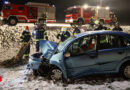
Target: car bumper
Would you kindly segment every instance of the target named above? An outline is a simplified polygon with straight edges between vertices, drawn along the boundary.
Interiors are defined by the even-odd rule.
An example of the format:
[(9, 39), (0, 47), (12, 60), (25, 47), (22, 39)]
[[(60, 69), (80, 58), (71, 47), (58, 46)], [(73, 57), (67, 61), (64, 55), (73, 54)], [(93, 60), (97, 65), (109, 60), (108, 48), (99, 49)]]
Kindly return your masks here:
[(39, 59), (41, 58), (37, 58), (31, 57), (29, 60), (27, 67), (28, 69), (37, 70), (39, 69), (39, 67), (42, 63), (43, 62)]
[(64, 21), (67, 23), (73, 23), (74, 20), (73, 19), (69, 19)]

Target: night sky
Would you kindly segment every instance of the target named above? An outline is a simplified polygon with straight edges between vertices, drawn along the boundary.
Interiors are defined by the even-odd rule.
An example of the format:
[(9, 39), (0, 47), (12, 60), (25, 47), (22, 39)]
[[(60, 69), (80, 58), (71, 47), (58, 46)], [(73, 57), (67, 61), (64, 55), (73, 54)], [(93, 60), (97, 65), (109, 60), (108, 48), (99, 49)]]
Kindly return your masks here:
[[(82, 5), (86, 4), (91, 5), (97, 5), (95, 6), (99, 5), (99, 1), (101, 0), (7, 0), (10, 1), (12, 3), (16, 3), (23, 4), (30, 1), (35, 2), (37, 2), (48, 3), (56, 6), (56, 17), (57, 21), (64, 21), (65, 12), (64, 11), (66, 8), (74, 5)], [(121, 24), (130, 24), (130, 0), (102, 0), (103, 2), (103, 6), (110, 6), (111, 9), (114, 10), (114, 11), (118, 17)], [(0, 6), (2, 5), (2, 0), (0, 0), (1, 5)]]

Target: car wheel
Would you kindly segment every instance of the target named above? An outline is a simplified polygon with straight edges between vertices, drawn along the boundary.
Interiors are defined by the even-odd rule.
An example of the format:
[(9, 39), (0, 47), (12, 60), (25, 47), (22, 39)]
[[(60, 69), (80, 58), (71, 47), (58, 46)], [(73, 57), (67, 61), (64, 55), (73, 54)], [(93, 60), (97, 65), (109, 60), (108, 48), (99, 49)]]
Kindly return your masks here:
[(34, 76), (38, 76), (38, 71), (37, 70), (33, 70), (33, 74)]
[(54, 82), (58, 81), (61, 81), (63, 78), (63, 74), (61, 70), (57, 68), (52, 68), (54, 69), (51, 69), (49, 76), (51, 80), (56, 81)]
[(120, 69), (121, 73), (120, 71), (121, 74), (125, 79), (130, 79), (130, 63), (125, 65), (121, 68), (121, 71)]
[(9, 18), (8, 23), (8, 25), (15, 26), (17, 23), (18, 22), (16, 18)]

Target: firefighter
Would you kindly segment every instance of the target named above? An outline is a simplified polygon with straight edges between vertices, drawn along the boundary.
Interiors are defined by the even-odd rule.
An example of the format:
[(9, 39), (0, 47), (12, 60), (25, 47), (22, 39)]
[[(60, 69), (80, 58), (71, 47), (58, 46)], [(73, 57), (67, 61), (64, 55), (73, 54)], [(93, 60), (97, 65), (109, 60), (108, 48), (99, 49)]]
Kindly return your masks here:
[(47, 12), (46, 12), (42, 14), (42, 18), (41, 19), (40, 18), (38, 22), (42, 24), (45, 24), (47, 19)]
[(100, 22), (97, 18), (94, 23), (95, 23), (97, 26)]
[(110, 24), (110, 26), (115, 25), (117, 22), (117, 18), (115, 14), (114, 14), (111, 19)]
[(62, 27), (61, 32), (57, 35), (57, 39), (60, 39), (60, 43), (62, 43), (63, 42), (71, 36), (69, 30), (68, 32), (66, 27)]
[(42, 24), (38, 23), (37, 22), (35, 29), (34, 29), (32, 34), (36, 40), (36, 52), (39, 52), (39, 42), (40, 40), (44, 40), (44, 39), (48, 40), (47, 32), (46, 31), (42, 26)]
[(96, 26), (99, 26), (94, 30), (110, 30), (110, 28), (109, 28), (105, 26), (104, 26), (102, 22), (98, 22), (100, 23)]
[[(27, 26), (25, 26), (25, 30), (22, 32), (22, 36), (20, 37), (23, 44), (26, 46), (31, 39), (31, 35), (29, 31), (29, 27)], [(30, 49), (30, 44), (29, 44), (24, 54), (24, 58), (28, 58), (29, 57)]]
[(78, 27), (77, 28), (75, 24), (71, 23), (71, 26), (74, 30), (72, 34), (73, 34), (73, 36), (79, 33), (81, 33), (80, 29)]
[(122, 31), (124, 30), (120, 27), (119, 23), (116, 23), (114, 28), (111, 30), (116, 31)]
[(95, 21), (93, 17), (90, 19), (88, 30), (89, 30), (89, 31), (94, 29)]

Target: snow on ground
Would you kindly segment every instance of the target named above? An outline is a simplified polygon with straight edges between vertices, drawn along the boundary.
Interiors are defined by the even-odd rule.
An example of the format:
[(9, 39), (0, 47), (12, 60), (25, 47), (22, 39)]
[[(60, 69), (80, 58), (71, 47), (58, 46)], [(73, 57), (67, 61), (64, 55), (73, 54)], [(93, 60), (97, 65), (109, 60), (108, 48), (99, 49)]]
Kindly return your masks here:
[[(28, 74), (31, 72), (26, 69), (26, 66), (21, 66), (21, 67), (6, 69), (8, 68), (4, 69), (6, 68), (0, 68), (0, 75), (3, 76), (3, 80), (2, 83), (0, 83), (0, 90), (75, 90), (73, 89), (80, 90), (130, 90), (130, 81), (126, 81), (122, 79), (120, 80), (119, 80), (120, 78), (119, 76), (119, 79), (117, 78), (110, 77), (106, 78), (104, 80), (100, 80), (94, 81), (96, 80), (93, 80), (98, 78), (93, 78), (91, 82), (91, 80), (86, 82), (86, 80), (78, 80), (71, 84), (66, 85), (68, 86), (63, 86), (63, 84), (61, 83), (55, 84), (51, 81), (49, 81), (43, 77), (32, 78), (31, 80), (26, 79), (28, 78)], [(110, 82), (112, 78), (115, 80), (112, 82)], [(3, 84), (4, 82), (4, 85), (1, 84)], [(100, 78), (102, 78), (101, 76)]]
[[(0, 90), (75, 90), (73, 89), (80, 90), (117, 90), (130, 90), (130, 81), (127, 81), (121, 78), (122, 77), (110, 76), (99, 76), (97, 77), (96, 75), (91, 77), (92, 76), (84, 78), (75, 80), (75, 81), (70, 84), (66, 85), (68, 86), (63, 86), (63, 83), (55, 84), (51, 81), (46, 80), (44, 77), (39, 77), (35, 78), (32, 76), (30, 76), (31, 71), (29, 71), (26, 69), (26, 65), (24, 66), (22, 66), (14, 68), (0, 68), (0, 76), (4, 77), (2, 82), (0, 82)], [(20, 47), (20, 44), (18, 43), (16, 43), (10, 41), (11, 45), (8, 49), (6, 49), (1, 46), (0, 47), (0, 61), (3, 61), (9, 59), (14, 56), (15, 56), (18, 51)], [(19, 38), (23, 29), (24, 29), (24, 25), (22, 26), (19, 25), (14, 27), (9, 27), (5, 25), (4, 26), (0, 26), (0, 30), (5, 31), (11, 32), (15, 33), (14, 36), (17, 42), (19, 42)], [(47, 28), (48, 32), (49, 40), (58, 42), (58, 40), (56, 38), (57, 33), (59, 33), (61, 28), (60, 26), (59, 28), (57, 24), (57, 27), (51, 26)], [(129, 32), (130, 30), (130, 26), (122, 26), (125, 32)], [(35, 52), (35, 48), (34, 43), (31, 48), (31, 54)], [(82, 29), (82, 33), (83, 32), (86, 30), (86, 26), (85, 25)], [(34, 26), (32, 25), (30, 25), (31, 32)], [(29, 77), (33, 77), (29, 80), (27, 78)], [(70, 32), (72, 32), (72, 31), (69, 27)], [(2, 39), (3, 38), (0, 38), (0, 42)], [(13, 47), (12, 42), (14, 45)], [(60, 25), (63, 26), (65, 25)]]

